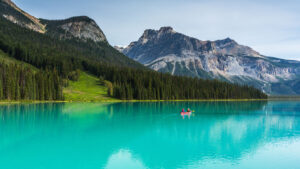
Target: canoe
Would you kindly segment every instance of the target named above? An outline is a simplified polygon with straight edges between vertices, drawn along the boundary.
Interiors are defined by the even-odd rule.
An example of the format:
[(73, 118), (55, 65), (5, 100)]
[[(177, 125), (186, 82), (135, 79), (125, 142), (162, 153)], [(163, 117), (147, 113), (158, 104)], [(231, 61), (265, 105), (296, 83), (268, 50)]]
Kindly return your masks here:
[(182, 117), (183, 116), (190, 115), (193, 113), (191, 112), (181, 112)]

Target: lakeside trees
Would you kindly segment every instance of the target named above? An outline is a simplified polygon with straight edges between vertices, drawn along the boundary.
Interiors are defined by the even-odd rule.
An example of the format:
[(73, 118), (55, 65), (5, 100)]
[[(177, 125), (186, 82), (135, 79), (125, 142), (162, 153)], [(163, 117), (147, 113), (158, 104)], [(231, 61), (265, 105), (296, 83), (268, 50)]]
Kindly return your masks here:
[(113, 96), (120, 99), (125, 100), (130, 100), (134, 99), (141, 100), (164, 100), (197, 99), (244, 99), (259, 98), (263, 99), (268, 97), (259, 90), (252, 87), (246, 86), (241, 86), (236, 84), (232, 84), (215, 80), (206, 80), (195, 78), (177, 76), (173, 76), (169, 74), (160, 73), (152, 71), (131, 69), (132, 68), (124, 68), (120, 69), (116, 68), (112, 69), (108, 67), (102, 67), (98, 69), (98, 74), (104, 75), (104, 78), (109, 81), (113, 83)]
[(6, 64), (0, 62), (0, 100), (62, 100), (63, 98), (61, 80), (57, 72), (55, 71), (41, 71), (35, 72), (29, 68), (21, 65), (13, 64)]

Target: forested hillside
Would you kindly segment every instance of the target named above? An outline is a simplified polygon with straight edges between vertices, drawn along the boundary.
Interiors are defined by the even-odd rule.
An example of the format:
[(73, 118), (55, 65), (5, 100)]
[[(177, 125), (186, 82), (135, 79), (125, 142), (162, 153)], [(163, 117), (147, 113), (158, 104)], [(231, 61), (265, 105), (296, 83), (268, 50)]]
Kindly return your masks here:
[[(162, 100), (179, 99), (237, 99), (266, 98), (267, 96), (258, 90), (247, 86), (240, 86), (222, 82), (205, 80), (174, 76), (149, 70), (140, 64), (126, 57), (113, 48), (107, 42), (81, 41), (77, 38), (71, 39), (58, 39), (53, 36), (32, 31), (14, 24), (0, 17), (0, 48), (8, 56), (36, 67), (39, 71), (35, 73), (25, 68), (14, 65), (7, 65), (2, 68), (3, 72), (8, 72), (14, 70), (15, 73), (11, 75), (3, 74), (2, 84), (7, 85), (5, 81), (9, 81), (10, 86), (15, 86), (15, 91), (19, 91), (24, 93), (24, 90), (31, 91), (36, 90), (32, 93), (36, 93), (28, 99), (43, 100), (62, 100), (61, 86), (68, 84), (64, 82), (70, 79), (75, 81), (78, 79), (72, 77), (77, 70), (85, 71), (107, 82), (108, 94), (113, 97), (125, 100), (137, 99), (142, 100), (151, 100), (158, 99)], [(4, 99), (16, 100), (27, 99), (25, 96), (12, 91), (11, 95), (4, 95)], [(34, 84), (37, 86), (26, 90), (26, 84)], [(21, 79), (25, 79), (25, 85)], [(27, 74), (23, 75), (25, 71)]]
[(62, 89), (62, 82), (60, 77), (57, 71), (39, 71), (32, 67), (25, 64), (20, 63), (12, 59), (9, 59), (0, 49), (0, 100), (63, 100)]
[(79, 41), (75, 39), (73, 40), (61, 40), (20, 27), (0, 17), (0, 47), (3, 51), (8, 53), (17, 59), (31, 64), (39, 68), (58, 68), (59, 73), (65, 76), (72, 70), (81, 69), (84, 62), (95, 62), (108, 64), (127, 67), (144, 68), (142, 65), (128, 58), (116, 50), (108, 44), (103, 42), (96, 43), (91, 41), (85, 42)]

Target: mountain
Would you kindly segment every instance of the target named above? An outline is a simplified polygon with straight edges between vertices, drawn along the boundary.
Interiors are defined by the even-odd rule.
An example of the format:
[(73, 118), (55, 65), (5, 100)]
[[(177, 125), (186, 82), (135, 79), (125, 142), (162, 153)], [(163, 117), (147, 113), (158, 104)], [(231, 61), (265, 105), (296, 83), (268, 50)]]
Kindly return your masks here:
[(173, 75), (188, 76), (209, 79), (219, 79), (227, 82), (251, 85), (262, 90), (267, 93), (277, 95), (296, 95), (300, 94), (300, 85), (299, 81), (300, 73), (300, 62), (280, 59), (271, 57), (267, 57), (255, 51), (249, 47), (241, 45), (232, 39), (228, 38), (223, 40), (211, 41), (202, 41), (177, 32), (172, 27), (163, 27), (158, 30), (154, 30), (150, 29), (145, 31), (138, 41), (132, 43), (128, 46), (124, 48), (115, 48), (129, 57), (137, 61), (154, 70), (161, 72), (167, 72)]
[(54, 37), (61, 39), (68, 39), (77, 38), (85, 41), (87, 40), (91, 40), (95, 42), (108, 42), (103, 32), (100, 28), (95, 21), (90, 18), (85, 16), (73, 17), (63, 20), (52, 20), (38, 19), (31, 15), (27, 13), (18, 7), (10, 0), (0, 0), (0, 15), (10, 21), (21, 26), (40, 33), (45, 33)]
[[(123, 54), (116, 50), (108, 43), (104, 33), (94, 20), (88, 17), (84, 16), (72, 17), (67, 19), (61, 20), (54, 20), (38, 19), (31, 15), (27, 13), (18, 7), (10, 0), (0, 0), (0, 18), (4, 18), (9, 21), (17, 25), (32, 31), (41, 34), (37, 35), (30, 32), (30, 35), (35, 36), (39, 38), (42, 36), (44, 41), (46, 36), (49, 37), (46, 43), (48, 43), (47, 45), (43, 44), (38, 44), (47, 48), (51, 41), (55, 44), (57, 40), (61, 40), (60, 44), (71, 51), (81, 55), (87, 58), (107, 63), (111, 65), (140, 68), (145, 69), (143, 65), (137, 62), (130, 59)], [(10, 40), (17, 42), (23, 42), (23, 46), (27, 43), (31, 43), (34, 39), (27, 39), (29, 35), (25, 35), (20, 32), (19, 37), (12, 35), (14, 34), (13, 30), (4, 30), (3, 33), (11, 36)]]
[[(6, 0), (1, 0), (0, 9), (2, 14), (0, 17), (0, 100), (57, 100), (98, 101), (103, 99), (142, 100), (165, 100), (188, 99), (239, 99), (268, 98), (264, 93), (252, 87), (246, 86), (235, 85), (224, 82), (198, 79), (188, 77), (174, 76), (154, 71), (131, 59), (112, 47), (107, 41), (104, 34), (98, 25), (90, 18), (84, 16), (74, 17), (63, 20), (53, 20), (37, 19), (23, 11), (16, 6), (10, 1)], [(42, 29), (37, 29), (40, 24)]]

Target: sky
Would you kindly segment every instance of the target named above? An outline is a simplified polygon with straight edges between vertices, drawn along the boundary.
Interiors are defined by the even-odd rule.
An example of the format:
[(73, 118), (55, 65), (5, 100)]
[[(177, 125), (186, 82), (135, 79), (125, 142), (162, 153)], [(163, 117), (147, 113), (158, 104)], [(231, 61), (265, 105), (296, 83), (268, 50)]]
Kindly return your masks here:
[(13, 0), (18, 6), (35, 17), (47, 19), (63, 19), (68, 17), (85, 15), (93, 18), (104, 32), (110, 44), (124, 46), (128, 45), (130, 42), (135, 41), (142, 35), (145, 29), (158, 29), (163, 26), (171, 26), (176, 31), (201, 40), (214, 40), (223, 39), (229, 37), (243, 45), (249, 46), (263, 55), (295, 60), (300, 60), (300, 0), (195, 0), (117, 0), (33, 0)]

